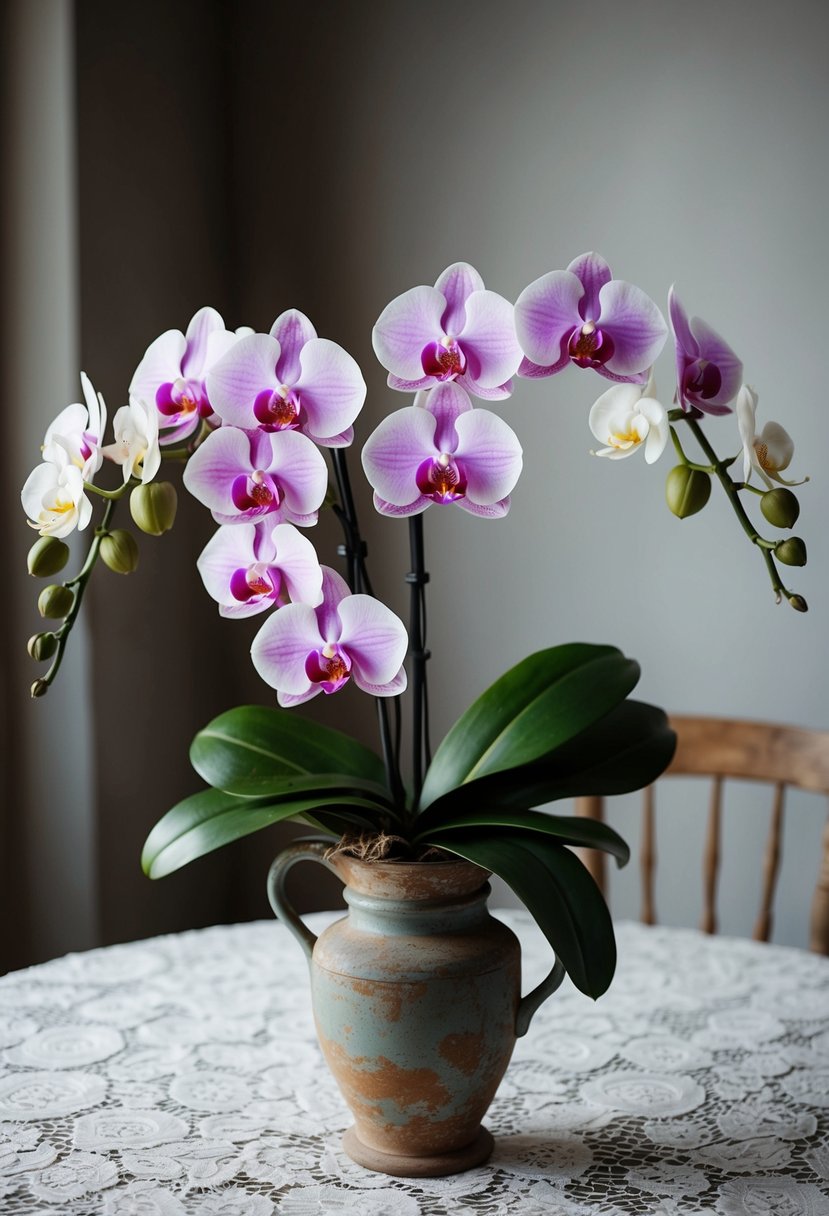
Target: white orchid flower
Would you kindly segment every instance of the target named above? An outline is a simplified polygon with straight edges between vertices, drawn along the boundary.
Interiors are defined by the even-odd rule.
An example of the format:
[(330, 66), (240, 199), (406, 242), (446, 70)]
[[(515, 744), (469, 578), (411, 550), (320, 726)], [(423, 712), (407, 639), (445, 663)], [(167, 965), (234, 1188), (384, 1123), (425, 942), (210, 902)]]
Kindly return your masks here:
[(158, 433), (158, 413), (154, 405), (149, 407), (143, 399), (131, 397), (128, 406), (119, 407), (113, 422), (115, 442), (102, 450), (105, 457), (122, 466), (124, 483), (132, 476), (139, 477), (144, 484), (152, 480), (158, 471), (161, 461)]
[(736, 412), (739, 431), (743, 446), (743, 480), (749, 482), (752, 469), (756, 471), (770, 489), (776, 483), (787, 486), (804, 484), (808, 477), (799, 481), (786, 479), (779, 474), (789, 466), (794, 452), (794, 444), (788, 433), (779, 423), (773, 421), (767, 422), (758, 436), (756, 432), (756, 414), (758, 395), (750, 385), (742, 385), (736, 400)]
[(655, 462), (663, 452), (669, 436), (667, 413), (663, 405), (656, 399), (654, 378), (651, 370), (646, 386), (624, 383), (615, 384), (600, 396), (591, 408), (588, 421), (591, 431), (598, 441), (608, 445), (594, 453), (614, 460), (629, 456), (645, 443), (645, 461), (650, 464)]
[(21, 502), (28, 517), (30, 526), (37, 529), (41, 536), (65, 537), (76, 529), (83, 530), (91, 519), (92, 507), (84, 492), (84, 479), (81, 469), (77, 467), (69, 450), (55, 438), (51, 460), (40, 465), (28, 476), (21, 493)]
[(82, 371), (80, 379), (86, 404), (74, 403), (65, 408), (48, 427), (43, 442), (43, 457), (46, 462), (57, 464), (59, 459), (58, 452), (66, 452), (75, 466), (80, 469), (84, 481), (90, 482), (100, 467), (103, 459), (101, 447), (107, 420), (107, 410), (102, 394), (96, 393), (90, 379)]

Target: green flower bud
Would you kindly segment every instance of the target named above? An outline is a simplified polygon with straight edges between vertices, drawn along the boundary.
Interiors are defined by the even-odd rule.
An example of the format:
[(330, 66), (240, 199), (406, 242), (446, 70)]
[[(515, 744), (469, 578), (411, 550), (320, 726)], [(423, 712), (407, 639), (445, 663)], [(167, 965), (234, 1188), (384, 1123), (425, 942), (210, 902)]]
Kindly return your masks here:
[(32, 698), (40, 697), (46, 694), (49, 686), (45, 680), (39, 679), (32, 684), (31, 689), (31, 694)]
[(161, 482), (136, 486), (130, 496), (130, 509), (133, 520), (142, 531), (157, 537), (173, 527), (177, 506), (177, 496), (175, 488), (171, 483)]
[(139, 559), (139, 550), (135, 539), (131, 533), (123, 529), (116, 529), (102, 538), (100, 549), (100, 556), (107, 567), (118, 574), (128, 574), (134, 571), (137, 567)]
[(70, 552), (69, 547), (62, 541), (54, 537), (45, 536), (38, 539), (29, 551), (27, 559), (28, 571), (33, 577), (49, 577), (63, 569), (67, 562)]
[(684, 465), (679, 465), (671, 469), (666, 480), (666, 501), (673, 514), (682, 519), (701, 511), (707, 503), (711, 492), (711, 477), (706, 473), (692, 469)]
[(793, 594), (789, 598), (788, 602), (794, 609), (800, 612), (808, 612), (808, 605), (804, 597), (797, 594)]
[(807, 560), (806, 545), (800, 537), (790, 537), (781, 541), (775, 546), (774, 553), (778, 560), (787, 565), (796, 566), (804, 566)]
[(59, 584), (52, 584), (43, 589), (38, 599), (38, 610), (41, 616), (56, 619), (65, 618), (71, 610), (74, 602), (74, 593), (70, 588)]
[(27, 649), (30, 656), (37, 661), (43, 661), (47, 660), (53, 656), (57, 648), (57, 639), (54, 633), (48, 632), (34, 635), (30, 638), (27, 644)]
[(799, 517), (800, 505), (795, 495), (789, 489), (778, 487), (763, 494), (760, 501), (761, 510), (764, 516), (772, 525), (782, 528), (792, 528)]

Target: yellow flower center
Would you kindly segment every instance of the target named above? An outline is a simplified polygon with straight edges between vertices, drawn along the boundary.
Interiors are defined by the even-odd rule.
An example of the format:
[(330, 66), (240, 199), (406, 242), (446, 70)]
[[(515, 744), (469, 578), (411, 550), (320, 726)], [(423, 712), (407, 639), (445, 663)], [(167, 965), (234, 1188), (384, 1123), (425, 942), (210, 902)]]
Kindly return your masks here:
[(754, 443), (754, 448), (758, 462), (763, 470), (770, 473), (778, 472), (777, 466), (771, 459), (768, 452), (767, 444), (755, 438)]
[(608, 437), (607, 441), (609, 445), (618, 449), (626, 449), (639, 445), (643, 440), (642, 436), (638, 434), (635, 430), (631, 429), (625, 432), (611, 432)]

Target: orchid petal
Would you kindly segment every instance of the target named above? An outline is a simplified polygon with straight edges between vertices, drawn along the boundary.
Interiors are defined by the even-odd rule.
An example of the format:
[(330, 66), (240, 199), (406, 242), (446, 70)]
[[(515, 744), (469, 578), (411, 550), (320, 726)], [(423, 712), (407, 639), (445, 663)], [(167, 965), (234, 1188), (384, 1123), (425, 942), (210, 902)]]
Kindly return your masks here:
[(352, 594), (349, 586), (340, 574), (328, 566), (321, 566), (322, 582), (322, 598), (320, 604), (315, 609), (319, 632), (323, 640), (328, 643), (337, 643), (341, 636), (341, 621), (338, 610), (341, 603)]
[(276, 368), (276, 372), (279, 382), (294, 386), (300, 374), (300, 355), (305, 345), (317, 336), (316, 330), (306, 315), (294, 308), (284, 312), (275, 320), (269, 332), (279, 343), (281, 352)]
[(405, 692), (407, 685), (407, 677), (405, 669), (401, 667), (394, 679), (382, 684), (372, 684), (366, 680), (359, 669), (355, 666), (352, 670), (355, 684), (363, 691), (373, 696), (395, 696)]
[(404, 380), (418, 380), (424, 375), (421, 359), (423, 347), (439, 338), (442, 332), (441, 321), (446, 305), (444, 295), (433, 287), (419, 286), (407, 291), (390, 302), (382, 312), (372, 332), (372, 345), (380, 363), (389, 371)]
[(290, 696), (308, 699), (315, 687), (306, 675), (305, 664), (308, 654), (319, 648), (326, 641), (320, 635), (315, 608), (305, 604), (290, 604), (278, 610), (268, 618), (255, 636), (251, 649), (253, 666), (261, 678), (270, 686)]
[(343, 599), (337, 608), (342, 627), (339, 641), (352, 661), (355, 680), (359, 685), (363, 680), (378, 687), (387, 684), (397, 676), (405, 657), (408, 641), (406, 629), (398, 617), (379, 600), (365, 594), (355, 594)]
[(234, 477), (252, 470), (250, 439), (245, 432), (235, 427), (222, 427), (210, 434), (189, 459), (183, 474), (183, 483), (190, 493), (207, 508), (235, 519), (240, 516), (232, 498), (231, 491)]
[(286, 431), (267, 434), (273, 456), (266, 471), (275, 473), (285, 494), (284, 505), (292, 515), (306, 516), (318, 511), (324, 499), (328, 486), (328, 473), (325, 459), (314, 444), (304, 435), (297, 431)]
[(584, 290), (581, 281), (571, 271), (552, 271), (535, 280), (522, 291), (515, 305), (515, 322), (518, 339), (524, 353), (531, 362), (542, 367), (551, 367), (562, 358), (562, 342), (575, 327), (583, 324), (579, 308)]
[(412, 392), (416, 392), (422, 389), (430, 387), (434, 382), (434, 377), (430, 376), (421, 376), (413, 380), (405, 380), (390, 373), (387, 379), (387, 383), (389, 387), (397, 391)]
[(310, 540), (290, 524), (276, 524), (271, 534), (271, 539), (275, 547), (275, 556), (271, 563), (279, 569), (284, 578), (286, 588), (293, 602), (299, 602), (316, 606), (322, 601), (323, 574), (313, 545)]
[(742, 362), (728, 344), (701, 318), (693, 317), (690, 324), (697, 343), (700, 358), (716, 365), (720, 373), (722, 381), (719, 391), (714, 395), (703, 400), (694, 397), (694, 403), (705, 412), (714, 413), (731, 412), (724, 407), (733, 400), (740, 387), (743, 368)]
[(325, 438), (338, 435), (353, 424), (365, 401), (366, 385), (357, 362), (341, 346), (327, 339), (313, 338), (303, 346), (300, 357), (301, 373), (293, 386), (299, 394), (302, 407), (307, 418), (307, 433), (313, 438)]
[(738, 394), (735, 407), (739, 433), (743, 446), (743, 480), (749, 482), (751, 471), (755, 464), (755, 458), (753, 446), (756, 428), (756, 412), (758, 401), (758, 397), (755, 391), (748, 385), (743, 385)]
[(469, 393), (483, 400), (503, 400), (509, 398), (514, 390), (514, 381), (510, 378), (502, 384), (494, 387), (484, 387), (477, 381), (471, 378), (467, 373), (453, 382), (464, 389)]
[(442, 333), (456, 337), (463, 331), (466, 320), (465, 303), (472, 293), (484, 289), (484, 282), (478, 271), (468, 263), (458, 262), (446, 268), (441, 274), (435, 284), (435, 288), (444, 295), (446, 307), (441, 319)]
[(602, 287), (611, 281), (612, 275), (609, 265), (602, 257), (593, 251), (582, 255), (572, 261), (567, 268), (568, 272), (575, 274), (582, 284), (584, 292), (579, 305), (579, 313), (583, 321), (597, 320), (600, 312), (599, 294)]
[(415, 479), (418, 466), (425, 459), (438, 453), (434, 440), (437, 423), (435, 417), (425, 409), (409, 405), (383, 419), (366, 443), (362, 451), (362, 463), (367, 479), (382, 499), (393, 505), (402, 507), (410, 504), (420, 496)]
[(469, 378), (487, 388), (499, 387), (516, 372), (523, 356), (516, 333), (513, 304), (493, 291), (484, 290), (475, 292), (465, 301), (466, 321), (461, 337), (461, 345), (469, 363)]
[(186, 345), (181, 361), (181, 376), (197, 378), (203, 375), (207, 354), (208, 339), (211, 332), (225, 329), (223, 318), (214, 308), (204, 307), (193, 316), (188, 326), (185, 337)]
[(499, 501), (491, 504), (481, 504), (472, 502), (468, 497), (457, 500), (457, 505), (469, 513), (479, 517), (493, 519), (503, 518), (508, 513), (512, 500), (508, 496)]
[(562, 340), (563, 352), (554, 364), (547, 366), (542, 366), (533, 362), (525, 356), (519, 366), (517, 374), (522, 378), (540, 379), (548, 377), (564, 369), (570, 363), (566, 340)]
[(190, 414), (181, 416), (181, 421), (172, 427), (161, 430), (159, 436), (159, 443), (164, 447), (176, 444), (192, 435), (198, 428), (202, 421), (197, 411)]
[(651, 464), (659, 459), (666, 447), (669, 437), (669, 426), (666, 412), (662, 408), (662, 417), (657, 421), (652, 422), (645, 442), (644, 457), (646, 463)]
[[(221, 605), (231, 606), (238, 603), (230, 592), (231, 577), (237, 569), (248, 567), (256, 561), (255, 545), (256, 527), (251, 523), (221, 526), (210, 539), (197, 560), (196, 565), (205, 587), (211, 597)], [(255, 610), (260, 610), (270, 606), (269, 601), (265, 600)], [(241, 606), (249, 613), (251, 608), (246, 604)]]
[(668, 332), (666, 323), (656, 304), (640, 288), (621, 280), (612, 280), (601, 288), (599, 295), (601, 329), (612, 336), (614, 351), (606, 366), (609, 372), (627, 376), (643, 372), (654, 363), (664, 345)]
[(350, 447), (354, 440), (354, 427), (349, 427), (337, 435), (325, 437), (315, 436), (314, 441), (318, 446), (326, 448), (341, 448)]
[(606, 442), (608, 433), (612, 430), (612, 421), (619, 415), (630, 414), (638, 408), (641, 398), (641, 391), (637, 386), (629, 384), (618, 384), (604, 392), (594, 403), (588, 415), (588, 424), (595, 438), (601, 442)]
[(420, 494), (411, 503), (402, 506), (390, 503), (383, 499), (375, 492), (373, 496), (373, 504), (378, 513), (387, 517), (396, 518), (403, 518), (422, 513), (432, 504), (432, 500), (426, 496)]
[(234, 332), (223, 329), (214, 329), (208, 335), (204, 363), (201, 374), (202, 378), (206, 377), (216, 363), (244, 336), (245, 332), (238, 330)]
[(147, 349), (136, 370), (129, 385), (129, 394), (151, 401), (155, 400), (156, 391), (162, 383), (175, 380), (181, 373), (181, 365), (186, 347), (186, 340), (184, 334), (177, 330), (168, 330), (153, 341)]
[(476, 409), (458, 417), (455, 426), (459, 439), (456, 456), (462, 463), (467, 482), (467, 498), (477, 505), (491, 505), (509, 495), (519, 478), (523, 463), (521, 446), (515, 433), (500, 417), (484, 409)]
[(672, 284), (668, 296), (670, 321), (676, 341), (689, 356), (693, 358), (699, 356), (699, 348), (690, 326), (688, 315), (681, 303)]
[(240, 338), (224, 356), (212, 367), (207, 377), (207, 393), (214, 410), (226, 422), (238, 427), (254, 427), (258, 423), (253, 411), (254, 402), (258, 393), (266, 389), (276, 389), (279, 385), (276, 368), (280, 355), (280, 344), (268, 334), (254, 334)]
[(794, 443), (786, 430), (778, 422), (770, 421), (764, 426), (759, 438), (760, 442), (766, 446), (769, 464), (777, 471), (786, 469), (790, 464), (794, 451)]
[(472, 403), (467, 393), (455, 382), (445, 382), (426, 392), (421, 391), (415, 396), (414, 407), (426, 409), (437, 420), (432, 442), (435, 449), (441, 453), (452, 453), (456, 450), (458, 439), (455, 422), (461, 414), (472, 411)]

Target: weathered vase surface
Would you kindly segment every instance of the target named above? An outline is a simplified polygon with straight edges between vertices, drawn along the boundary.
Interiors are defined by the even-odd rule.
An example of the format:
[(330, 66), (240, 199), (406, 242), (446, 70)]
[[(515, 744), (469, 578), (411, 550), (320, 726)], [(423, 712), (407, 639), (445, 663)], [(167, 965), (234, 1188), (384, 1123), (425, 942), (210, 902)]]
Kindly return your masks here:
[(367, 863), (341, 856), (333, 864), (347, 885), (348, 916), (328, 928), (316, 942), (311, 967), (314, 1012), (322, 1050), (354, 1116), (359, 1142), (381, 1153), (417, 1157), (452, 1153), (476, 1141), (480, 1124), (508, 1064), (515, 1042), (516, 1012), (520, 997), (520, 947), (512, 931), (489, 915), (485, 906), (489, 888), (484, 871), (468, 863)]
[[(480, 1125), (511, 1057), (517, 1036), (525, 1032), (535, 1009), (558, 987), (564, 973), (558, 962), (543, 983), (522, 999), (520, 995), (520, 944), (511, 930), (489, 915), (485, 902), (490, 891), (487, 872), (466, 861), (364, 862), (342, 853), (328, 859), (324, 845), (297, 843), (275, 859), (269, 878), (269, 896), (275, 913), (286, 922), (309, 956), (314, 1014), (322, 1051), (356, 1121), (343, 1140), (347, 1153), (366, 1167), (402, 1177), (449, 1174), (483, 1163), (492, 1151), (492, 1136)], [(336, 872), (345, 884), (349, 913), (316, 938), (298, 917), (284, 893), (287, 870), (301, 860), (317, 860)]]

